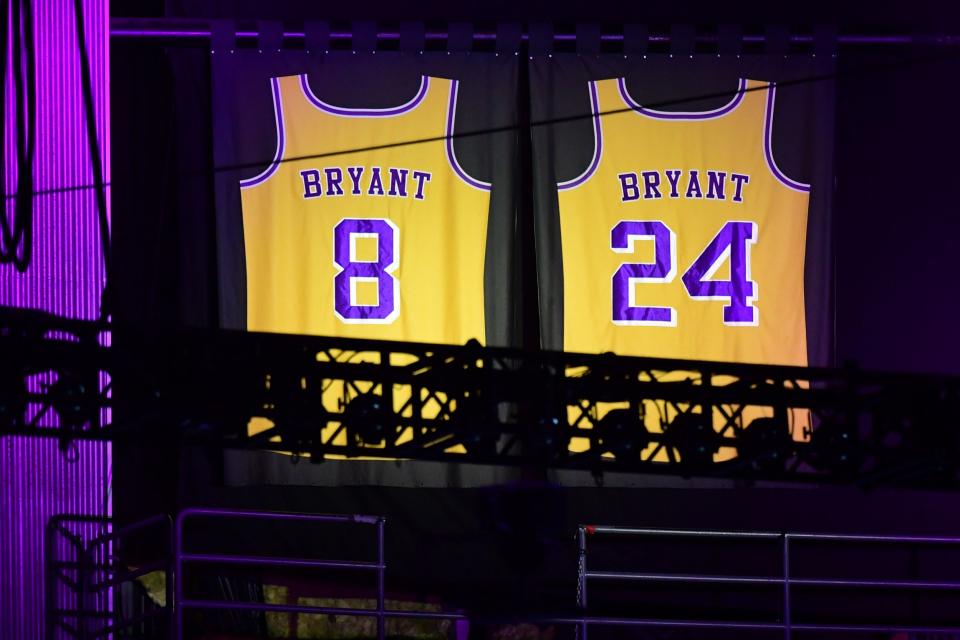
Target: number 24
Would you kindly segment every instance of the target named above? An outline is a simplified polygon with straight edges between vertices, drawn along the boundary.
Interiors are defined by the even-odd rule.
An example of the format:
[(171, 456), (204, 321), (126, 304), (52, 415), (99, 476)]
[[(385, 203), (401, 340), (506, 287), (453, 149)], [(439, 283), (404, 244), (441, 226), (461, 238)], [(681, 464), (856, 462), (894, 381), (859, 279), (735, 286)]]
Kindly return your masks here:
[[(752, 303), (756, 300), (758, 287), (750, 278), (750, 249), (757, 239), (758, 231), (756, 222), (730, 221), (725, 224), (681, 277), (683, 284), (690, 298), (706, 300), (727, 300), (728, 304), (723, 306), (723, 324), (757, 326), (760, 312)], [(624, 220), (616, 224), (611, 231), (611, 249), (618, 253), (633, 253), (635, 240), (650, 239), (654, 240), (655, 258), (654, 263), (623, 263), (614, 274), (612, 280), (613, 323), (617, 325), (638, 326), (677, 326), (676, 310), (671, 307), (641, 306), (636, 303), (636, 283), (671, 283), (676, 275), (676, 235), (664, 222), (653, 220)], [(710, 279), (728, 257), (730, 262), (730, 280), (714, 280)]]

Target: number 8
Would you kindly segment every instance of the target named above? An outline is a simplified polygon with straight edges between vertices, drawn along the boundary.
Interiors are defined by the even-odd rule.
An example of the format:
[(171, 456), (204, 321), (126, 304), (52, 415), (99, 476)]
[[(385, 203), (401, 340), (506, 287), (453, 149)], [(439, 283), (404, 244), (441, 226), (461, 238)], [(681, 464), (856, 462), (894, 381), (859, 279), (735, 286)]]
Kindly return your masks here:
[[(350, 324), (390, 324), (399, 316), (400, 303), (399, 280), (392, 275), (399, 265), (399, 229), (388, 219), (366, 219), (348, 218), (340, 221), (334, 228), (334, 264), (339, 269), (334, 279), (334, 311), (342, 322)], [(378, 294), (377, 305), (356, 305), (356, 286), (358, 282), (376, 282)], [(356, 259), (356, 240), (363, 237), (372, 237), (377, 239), (377, 260), (365, 261)]]

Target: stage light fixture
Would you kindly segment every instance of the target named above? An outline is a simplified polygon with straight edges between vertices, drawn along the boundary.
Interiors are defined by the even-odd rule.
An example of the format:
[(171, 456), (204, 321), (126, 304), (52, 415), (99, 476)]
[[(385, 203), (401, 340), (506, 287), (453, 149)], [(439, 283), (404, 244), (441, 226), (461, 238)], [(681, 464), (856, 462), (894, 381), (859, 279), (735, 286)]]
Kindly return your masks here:
[(501, 435), (500, 431), (494, 427), (497, 423), (496, 408), (485, 401), (480, 391), (464, 392), (453, 415), (453, 422), (458, 425), (457, 429), (461, 434), (460, 438), (469, 455), (480, 458), (491, 458), (495, 456)]
[(650, 435), (643, 421), (642, 414), (635, 408), (617, 408), (609, 411), (595, 424), (591, 438), (591, 450), (600, 455), (608, 453), (614, 455), (617, 460), (636, 458), (646, 447), (650, 441)]
[(524, 434), (523, 442), (526, 452), (539, 460), (556, 460), (566, 457), (569, 453), (569, 437), (566, 420), (553, 412), (544, 412), (537, 418), (533, 429), (527, 430)]
[(386, 435), (396, 433), (396, 427), (391, 425), (392, 412), (381, 395), (366, 392), (351, 399), (344, 409), (342, 421), (350, 437), (357, 446), (384, 446)]
[(772, 472), (784, 469), (786, 462), (794, 452), (794, 447), (787, 422), (778, 416), (755, 418), (737, 437), (737, 450), (740, 461), (755, 471), (766, 472)]
[(88, 408), (92, 405), (88, 396), (91, 392), (83, 380), (67, 372), (61, 372), (54, 383), (47, 387), (47, 392), (50, 405), (59, 418), (61, 428), (70, 431), (81, 430), (86, 422), (90, 421), (93, 417)]
[(850, 421), (841, 419), (825, 419), (812, 430), (811, 440), (805, 460), (818, 470), (844, 477), (852, 476), (860, 469), (864, 458), (863, 444), (857, 436), (857, 424)]
[(27, 402), (27, 391), (23, 375), (18, 371), (12, 370), (0, 370), (0, 427), (7, 427), (11, 428), (22, 424), (26, 410)]
[(539, 395), (532, 396), (528, 402), (520, 405), (518, 411), (519, 424), (523, 427), (518, 431), (523, 449), (523, 453), (539, 462), (556, 461), (569, 456), (570, 431), (566, 416), (566, 405), (562, 404), (561, 396), (543, 389)]
[(631, 383), (635, 381), (636, 375), (628, 370), (622, 370), (617, 367), (617, 357), (612, 352), (606, 352), (600, 355), (602, 365), (597, 368), (591, 368), (578, 376), (565, 378), (569, 383), (574, 381), (575, 385), (568, 385), (568, 389), (575, 392), (573, 396), (568, 392), (567, 398), (568, 402), (573, 403), (584, 397), (601, 402), (619, 402), (629, 398)]
[(685, 467), (698, 469), (711, 466), (714, 455), (720, 448), (721, 438), (714, 430), (708, 416), (701, 413), (694, 413), (688, 411), (677, 415), (664, 429), (667, 443), (680, 454), (680, 464)]

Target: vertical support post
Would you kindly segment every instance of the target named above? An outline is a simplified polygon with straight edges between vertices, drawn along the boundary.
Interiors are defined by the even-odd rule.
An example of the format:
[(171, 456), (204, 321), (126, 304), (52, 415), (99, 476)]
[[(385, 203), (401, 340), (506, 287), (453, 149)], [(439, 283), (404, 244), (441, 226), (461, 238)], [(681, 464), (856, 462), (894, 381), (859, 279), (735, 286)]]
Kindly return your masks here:
[(45, 640), (54, 640), (56, 625), (56, 615), (53, 611), (59, 607), (56, 598), (57, 589), (56, 584), (57, 571), (55, 565), (57, 558), (54, 540), (55, 524), (55, 517), (48, 522), (45, 529), (44, 550), (45, 596)]
[(172, 579), (174, 586), (174, 599), (168, 603), (172, 608), (173, 634), (174, 640), (182, 640), (183, 634), (183, 609), (181, 605), (183, 599), (182, 545), (183, 539), (183, 513), (177, 515), (174, 527), (173, 548), (173, 572)]
[(78, 636), (79, 640), (87, 640), (89, 637), (88, 633), (89, 627), (88, 623), (90, 614), (89, 608), (90, 604), (89, 586), (90, 574), (89, 570), (90, 562), (89, 554), (93, 552), (82, 545), (79, 545), (78, 560), (78, 615), (77, 620), (79, 629)]
[(789, 534), (785, 533), (783, 536), (783, 611), (784, 636), (785, 640), (791, 640), (792, 631), (791, 626), (791, 611), (790, 588), (790, 563)]
[[(89, 559), (91, 592), (90, 597), (92, 613), (96, 614), (97, 623), (94, 627), (93, 637), (101, 637), (103, 627), (118, 625), (120, 621), (117, 608), (111, 606), (110, 597), (113, 593), (113, 587), (104, 588), (100, 585), (113, 579), (116, 573), (113, 561), (113, 548), (114, 540), (107, 538), (102, 543), (95, 539), (90, 541), (87, 546), (87, 552)], [(101, 531), (106, 532), (108, 525), (104, 525)]]
[(169, 553), (166, 566), (166, 582), (165, 582), (167, 633), (169, 640), (178, 640), (179, 634), (179, 627), (176, 623), (175, 612), (179, 607), (179, 594), (175, 595), (174, 586), (179, 574), (179, 569), (175, 569), (176, 558), (179, 551), (177, 537), (178, 523), (166, 516), (169, 523)]
[[(120, 608), (114, 605), (112, 598), (114, 593), (115, 586), (103, 588), (103, 584), (114, 579), (117, 572), (115, 559), (118, 554), (115, 545), (119, 545), (119, 539), (106, 538), (101, 542), (96, 539), (89, 542), (88, 551), (90, 555), (91, 583), (95, 588), (91, 595), (94, 611), (99, 614), (103, 613), (110, 615), (97, 616), (98, 620), (105, 620), (104, 626), (113, 626), (118, 627), (121, 621)], [(97, 625), (95, 637), (100, 637), (102, 633), (102, 625)], [(101, 531), (106, 533), (110, 525), (104, 524)]]
[(384, 518), (379, 518), (377, 522), (378, 552), (378, 568), (377, 605), (378, 616), (377, 617), (377, 626), (378, 640), (385, 640), (385, 559), (384, 536)]
[[(585, 527), (581, 526), (578, 529), (578, 583), (577, 604), (581, 617), (586, 615), (587, 600), (586, 559), (586, 532)], [(580, 623), (578, 630), (578, 640), (586, 640), (587, 636), (587, 624), (585, 621)]]

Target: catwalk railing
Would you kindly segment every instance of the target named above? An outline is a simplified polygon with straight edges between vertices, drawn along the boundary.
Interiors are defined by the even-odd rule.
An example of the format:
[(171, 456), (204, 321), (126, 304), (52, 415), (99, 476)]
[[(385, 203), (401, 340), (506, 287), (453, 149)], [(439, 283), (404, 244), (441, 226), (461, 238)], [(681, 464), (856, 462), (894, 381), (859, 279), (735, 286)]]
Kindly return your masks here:
[[(175, 599), (174, 637), (178, 640), (184, 636), (185, 613), (190, 610), (224, 610), (302, 614), (321, 614), (376, 618), (377, 637), (381, 640), (385, 637), (385, 618), (391, 614), (386, 611), (384, 578), (386, 569), (384, 553), (384, 533), (385, 519), (377, 516), (263, 512), (265, 511), (191, 508), (181, 512), (176, 519), (174, 555)], [(241, 566), (246, 567), (300, 569), (331, 569), (371, 573), (376, 575), (376, 607), (372, 609), (218, 600), (185, 597), (184, 585), (187, 581), (184, 567), (196, 564), (208, 564), (223, 568)], [(370, 525), (376, 528), (376, 561), (341, 560), (219, 553), (205, 553), (186, 550), (184, 534), (185, 522), (198, 519), (229, 519), (237, 522), (256, 520), (278, 522)]]
[[(916, 555), (918, 548), (945, 547), (952, 551), (951, 569), (955, 572), (960, 556), (960, 537), (846, 535), (698, 530), (679, 530), (583, 525), (578, 528), (577, 604), (585, 619), (578, 627), (578, 640), (587, 640), (589, 627), (604, 625), (635, 625), (681, 629), (718, 629), (768, 631), (782, 631), (784, 639), (789, 640), (795, 632), (831, 634), (939, 634), (950, 637), (960, 636), (960, 617), (955, 616), (960, 599), (960, 583), (951, 570), (939, 571), (949, 576), (934, 578), (876, 578), (877, 572), (896, 570), (894, 562), (884, 562), (882, 552), (874, 554), (875, 563), (859, 569), (858, 575), (838, 577), (811, 577), (797, 559), (798, 547), (821, 544), (820, 552), (847, 553), (880, 546), (897, 547)], [(595, 613), (597, 606), (588, 605), (588, 585), (598, 582), (696, 586), (727, 588), (765, 586), (780, 590), (780, 608), (767, 613), (768, 619), (709, 619), (705, 617), (668, 619), (605, 616)], [(755, 545), (754, 555), (780, 555), (780, 563), (776, 570), (757, 574), (726, 574), (686, 572), (669, 569), (658, 571), (641, 571), (615, 567), (593, 568), (588, 561), (588, 539), (612, 537), (633, 538), (638, 549), (646, 544), (648, 556), (651, 539), (672, 540), (688, 539), (711, 545), (712, 554), (725, 554), (721, 542), (738, 541)], [(841, 618), (830, 621), (818, 620), (808, 611), (798, 616), (796, 591), (800, 588), (807, 590), (804, 607), (811, 610), (809, 592), (814, 589), (829, 598), (831, 614)], [(909, 601), (905, 609), (910, 613), (900, 620), (890, 620), (891, 593)], [(953, 612), (954, 618), (947, 624), (939, 614), (936, 621), (916, 621), (916, 612), (925, 610), (929, 613)], [(851, 621), (857, 606), (870, 612), (871, 620)], [(952, 595), (951, 605), (935, 598), (945, 593)], [(857, 594), (861, 601), (853, 604), (844, 594)], [(698, 609), (691, 599), (689, 610)], [(671, 566), (669, 558), (659, 558)]]
[[(64, 514), (50, 518), (45, 535), (45, 561), (46, 639), (71, 638), (82, 640), (113, 637), (117, 634), (144, 637), (166, 636), (173, 607), (172, 540), (172, 520), (167, 516), (155, 516), (126, 526), (114, 528), (112, 519), (107, 517)], [(134, 597), (136, 582), (151, 574), (163, 574), (166, 587), (164, 600), (157, 605), (146, 596)], [(140, 548), (149, 548), (149, 559), (128, 567), (123, 561), (131, 557), (125, 546), (138, 537), (158, 533), (161, 541), (158, 549), (155, 538)]]
[[(517, 465), (528, 464), (574, 469), (718, 476), (747, 479), (955, 486), (960, 445), (960, 378), (872, 373), (852, 369), (824, 369), (624, 357), (483, 347), (423, 344), (221, 331), (193, 331), (164, 336), (125, 336), (122, 350), (106, 347), (106, 325), (62, 320), (31, 312), (0, 312), (0, 351), (5, 363), (0, 384), (0, 434), (25, 434), (71, 439), (161, 438), (233, 448), (280, 450), (294, 454), (291, 460), (360, 457)], [(102, 425), (99, 408), (113, 404), (112, 383), (121, 384), (126, 418)], [(37, 417), (51, 410), (60, 416), (60, 428), (42, 428)], [(111, 385), (100, 385), (100, 373), (109, 372)]]
[[(633, 528), (581, 525), (577, 532), (577, 558), (570, 557), (569, 580), (577, 589), (576, 610), (561, 605), (551, 612), (496, 614), (434, 608), (427, 610), (400, 609), (390, 604), (385, 555), (386, 521), (382, 516), (315, 514), (223, 509), (187, 509), (176, 517), (171, 545), (155, 552), (165, 572), (166, 605), (136, 618), (122, 613), (128, 608), (124, 594), (112, 593), (109, 613), (89, 593), (143, 577), (148, 567), (112, 574), (110, 579), (94, 578), (93, 570), (75, 591), (88, 594), (69, 615), (85, 624), (71, 629), (71, 637), (100, 638), (159, 617), (173, 624), (152, 627), (145, 637), (189, 638), (211, 620), (190, 613), (224, 611), (255, 614), (318, 615), (375, 619), (367, 635), (385, 638), (388, 619), (439, 620), (503, 624), (527, 622), (577, 630), (578, 640), (630, 627), (702, 634), (708, 631), (755, 631), (789, 640), (795, 632), (814, 637), (866, 634), (960, 634), (956, 603), (960, 598), (960, 582), (954, 577), (960, 562), (960, 537), (854, 535)], [(291, 556), (283, 553), (239, 552), (214, 524), (229, 522), (232, 529), (243, 528), (245, 548), (257, 548), (267, 542), (248, 530), (252, 522), (267, 526), (257, 531), (276, 533), (278, 524), (292, 540), (314, 539), (302, 527), (334, 527), (344, 537), (355, 537), (364, 559)], [(283, 583), (282, 574), (265, 572), (310, 572), (316, 585), (342, 585), (344, 572), (371, 575), (372, 607), (336, 606), (270, 601), (261, 589), (267, 574)], [(244, 583), (261, 585), (260, 596), (216, 598), (197, 594), (203, 580), (192, 572), (205, 565), (239, 589)], [(170, 518), (153, 518), (95, 540), (77, 557), (93, 559), (90, 550), (108, 540), (121, 540), (139, 531), (170, 523)], [(733, 600), (719, 611), (703, 607), (708, 598), (691, 590), (702, 586), (725, 591)], [(657, 602), (662, 592), (639, 593), (630, 589), (636, 584), (682, 586)], [(732, 591), (743, 587), (772, 589), (774, 605), (763, 607), (763, 598)], [(619, 600), (619, 609), (605, 606), (596, 589), (599, 582), (613, 587), (604, 594)], [(811, 604), (810, 589), (826, 595), (828, 617)], [(613, 553), (602, 554), (611, 540), (628, 540), (636, 554), (621, 546)], [(48, 577), (62, 570), (63, 562), (50, 555), (47, 568)], [(639, 558), (661, 565), (644, 571), (627, 565)], [(52, 630), (65, 614), (48, 602)], [(734, 571), (716, 571), (717, 557), (732, 560)], [(703, 562), (709, 556), (714, 571), (691, 571), (686, 568)], [(72, 519), (68, 516), (51, 520), (51, 530)], [(239, 577), (224, 578), (233, 567), (245, 570)], [(664, 615), (665, 601), (682, 616)], [(357, 527), (374, 529), (375, 536), (362, 537)], [(731, 542), (747, 545), (737, 551), (730, 549)], [(325, 554), (330, 551), (318, 542), (315, 548)], [(848, 557), (849, 563), (835, 562), (837, 557)], [(819, 574), (828, 566), (831, 576)], [(656, 541), (672, 545), (657, 548)], [(691, 540), (695, 547), (680, 545)]]

